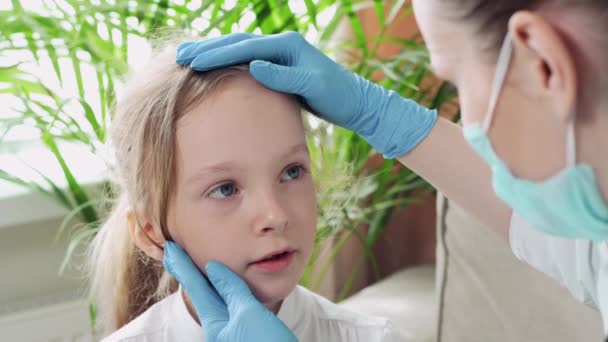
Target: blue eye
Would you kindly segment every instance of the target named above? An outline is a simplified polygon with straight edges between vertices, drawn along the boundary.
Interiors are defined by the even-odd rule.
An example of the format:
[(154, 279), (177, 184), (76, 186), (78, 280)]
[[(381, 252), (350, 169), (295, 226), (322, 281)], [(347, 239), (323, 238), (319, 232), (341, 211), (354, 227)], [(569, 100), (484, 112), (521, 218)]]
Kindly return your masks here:
[(226, 183), (219, 186), (212, 191), (209, 195), (209, 197), (214, 198), (220, 198), (218, 199), (226, 198), (232, 196), (238, 191), (233, 183)]
[(292, 166), (286, 169), (281, 176), (281, 180), (293, 180), (297, 179), (301, 177), (304, 170), (302, 166), (296, 165), (297, 166)]

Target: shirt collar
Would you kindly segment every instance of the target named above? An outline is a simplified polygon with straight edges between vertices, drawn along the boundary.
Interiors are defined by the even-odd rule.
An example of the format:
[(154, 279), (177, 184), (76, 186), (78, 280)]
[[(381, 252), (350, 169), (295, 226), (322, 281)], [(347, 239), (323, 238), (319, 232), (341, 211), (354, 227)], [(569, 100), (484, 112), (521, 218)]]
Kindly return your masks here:
[[(298, 331), (304, 326), (303, 322), (305, 318), (303, 314), (307, 311), (304, 306), (306, 303), (302, 295), (300, 287), (296, 286), (288, 296), (284, 299), (277, 315), (278, 318), (297, 336)], [(186, 305), (183, 292), (183, 288), (180, 285), (179, 289), (175, 295), (176, 297), (171, 308), (172, 324), (176, 325), (180, 332), (184, 332), (183, 336), (195, 336), (200, 335), (202, 340), (203, 336), (203, 332), (202, 328), (191, 315)]]
[(305, 307), (306, 302), (303, 300), (301, 290), (297, 285), (288, 296), (284, 299), (277, 316), (297, 337), (298, 335), (298, 331), (304, 325), (302, 321), (306, 320), (304, 316), (307, 311)]

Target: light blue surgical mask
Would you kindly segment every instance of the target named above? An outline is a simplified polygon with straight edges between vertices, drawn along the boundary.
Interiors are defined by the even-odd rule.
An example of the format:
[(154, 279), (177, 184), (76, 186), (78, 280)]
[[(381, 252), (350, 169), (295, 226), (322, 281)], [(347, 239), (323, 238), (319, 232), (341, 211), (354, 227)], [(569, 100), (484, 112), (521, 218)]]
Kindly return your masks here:
[(492, 182), (495, 193), (512, 208), (514, 212), (535, 229), (550, 234), (568, 238), (588, 239), (598, 241), (608, 240), (608, 209), (599, 191), (594, 172), (591, 166), (586, 164), (576, 164), (576, 153), (574, 127), (574, 115), (570, 116), (567, 133), (566, 167), (556, 175), (542, 182), (534, 182), (515, 177), (504, 162), (496, 154), (488, 136), (488, 132), (509, 65), (512, 51), (512, 41), (508, 33), (500, 53), (494, 78), (488, 110), (482, 124), (469, 124), (464, 127), (464, 137), (473, 148), (490, 166), (493, 176)]

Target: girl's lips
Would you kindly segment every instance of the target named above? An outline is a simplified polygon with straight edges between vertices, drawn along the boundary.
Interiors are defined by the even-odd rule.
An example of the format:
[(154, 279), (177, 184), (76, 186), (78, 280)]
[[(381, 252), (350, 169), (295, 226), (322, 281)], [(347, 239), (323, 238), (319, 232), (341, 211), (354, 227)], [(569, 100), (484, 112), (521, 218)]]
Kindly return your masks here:
[(274, 256), (287, 252), (291, 252), (295, 251), (291, 248), (289, 247), (283, 247), (285, 248), (278, 249), (265, 255), (261, 257), (255, 261), (251, 263), (251, 264), (268, 259)]
[(278, 272), (283, 270), (287, 268), (291, 263), (293, 256), (295, 252), (292, 250), (285, 250), (278, 253), (274, 253), (269, 256), (252, 263), (250, 265), (260, 270), (267, 272)]

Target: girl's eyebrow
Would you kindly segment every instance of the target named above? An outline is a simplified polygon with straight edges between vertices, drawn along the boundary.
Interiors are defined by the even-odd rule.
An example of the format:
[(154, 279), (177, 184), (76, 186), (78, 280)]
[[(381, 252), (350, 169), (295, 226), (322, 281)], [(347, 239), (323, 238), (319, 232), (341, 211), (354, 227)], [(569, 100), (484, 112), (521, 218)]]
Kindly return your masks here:
[(299, 143), (301, 144), (297, 144), (289, 148), (284, 154), (281, 159), (285, 159), (294, 154), (302, 152), (306, 152), (308, 155), (309, 151), (306, 143)]
[(204, 167), (197, 170), (186, 182), (186, 184), (194, 183), (202, 179), (209, 174), (224, 173), (235, 169), (242, 170), (242, 168), (238, 166), (235, 162), (231, 161), (223, 162), (213, 165)]
[[(220, 173), (224, 173), (233, 170), (243, 170), (243, 168), (237, 165), (237, 163), (233, 161), (226, 161), (214, 165), (206, 166), (197, 170), (197, 172), (186, 181), (186, 184), (194, 183), (209, 174)], [(304, 152), (308, 154), (309, 153), (308, 148), (306, 143), (299, 143), (287, 149), (285, 153), (281, 156), (280, 160), (286, 159), (295, 154)]]

